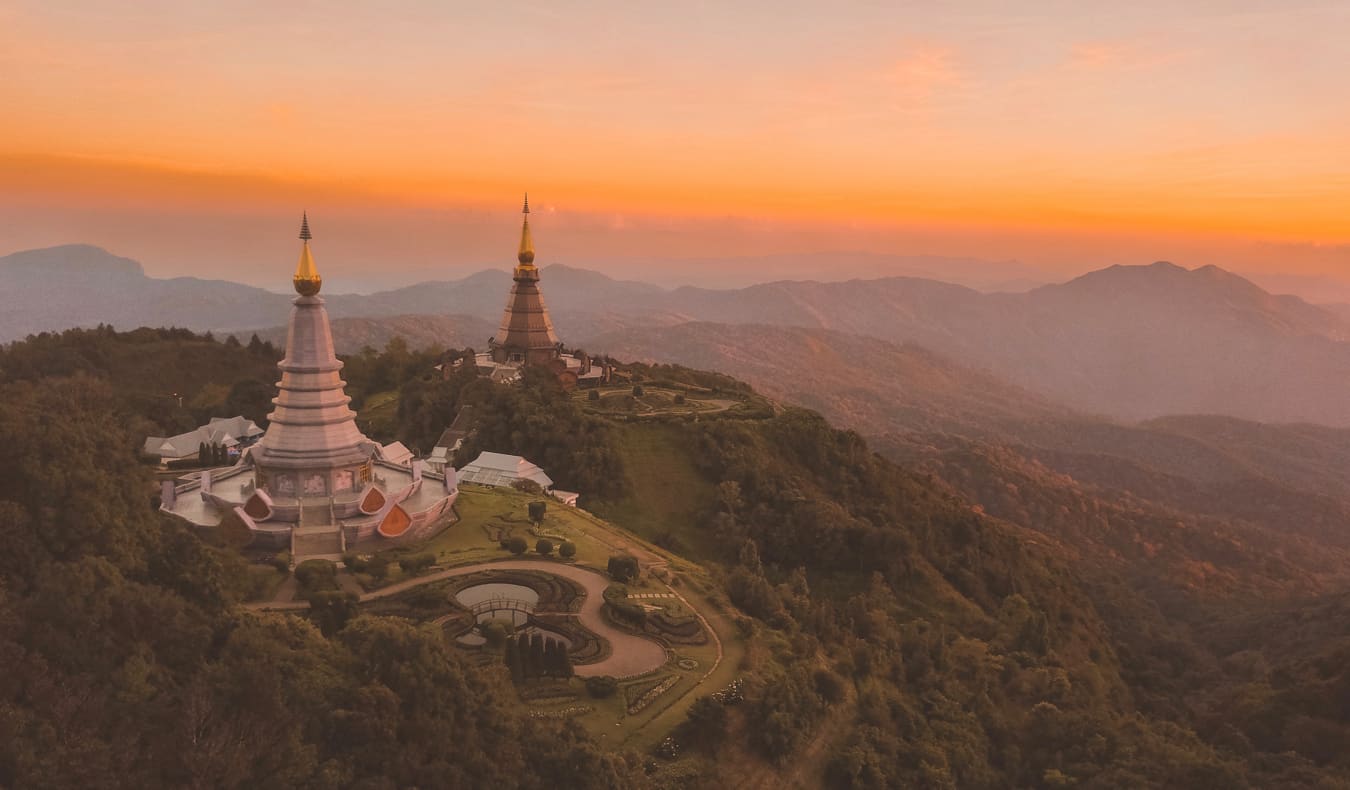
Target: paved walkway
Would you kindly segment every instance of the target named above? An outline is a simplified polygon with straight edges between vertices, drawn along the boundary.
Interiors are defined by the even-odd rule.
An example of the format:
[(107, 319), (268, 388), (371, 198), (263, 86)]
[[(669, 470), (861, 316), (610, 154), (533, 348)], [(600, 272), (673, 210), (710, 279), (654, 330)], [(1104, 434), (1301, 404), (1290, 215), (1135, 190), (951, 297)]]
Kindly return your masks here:
[[(491, 570), (516, 570), (545, 572), (577, 582), (585, 591), (580, 611), (575, 615), (584, 626), (608, 642), (612, 649), (610, 656), (601, 661), (575, 667), (576, 674), (583, 677), (609, 675), (621, 678), (645, 673), (663, 666), (667, 660), (666, 648), (653, 640), (622, 631), (610, 625), (600, 614), (604, 592), (610, 581), (597, 572), (571, 565), (543, 560), (507, 560), (451, 568), (393, 584), (361, 596), (361, 603), (382, 599), (421, 585), (450, 578)], [(296, 610), (308, 608), (307, 601), (250, 603), (247, 608), (258, 610)]]

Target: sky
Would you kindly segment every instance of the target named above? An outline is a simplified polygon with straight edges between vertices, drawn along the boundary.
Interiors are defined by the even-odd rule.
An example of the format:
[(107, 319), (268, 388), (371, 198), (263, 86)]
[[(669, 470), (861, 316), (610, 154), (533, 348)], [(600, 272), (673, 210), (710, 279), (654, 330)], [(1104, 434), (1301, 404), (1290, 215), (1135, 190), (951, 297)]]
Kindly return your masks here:
[(909, 255), (978, 259), (988, 279), (1056, 279), (1100, 266), (1168, 259), (1190, 267), (1215, 263), (1314, 296), (1350, 294), (1350, 9), (1348, 2), (1094, 2), (625, 2), (137, 3), (0, 1), (0, 253), (78, 241), (141, 260), (152, 276), (190, 274), (286, 288), (300, 211), (309, 211), (325, 281), (363, 291), (512, 265), (522, 192), (530, 191), (539, 261), (594, 268), (616, 276), (667, 283), (736, 284), (789, 277), (839, 278), (905, 273)]

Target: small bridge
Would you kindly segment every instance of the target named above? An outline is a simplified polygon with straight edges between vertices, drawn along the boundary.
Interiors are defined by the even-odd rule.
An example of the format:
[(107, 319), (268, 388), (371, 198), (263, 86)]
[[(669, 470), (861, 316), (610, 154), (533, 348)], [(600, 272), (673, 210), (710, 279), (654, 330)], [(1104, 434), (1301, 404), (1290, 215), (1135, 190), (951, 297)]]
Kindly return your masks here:
[(474, 604), (469, 608), (476, 619), (483, 614), (493, 613), (503, 611), (521, 612), (527, 615), (533, 614), (535, 608), (534, 604), (525, 600), (500, 597), (494, 597)]

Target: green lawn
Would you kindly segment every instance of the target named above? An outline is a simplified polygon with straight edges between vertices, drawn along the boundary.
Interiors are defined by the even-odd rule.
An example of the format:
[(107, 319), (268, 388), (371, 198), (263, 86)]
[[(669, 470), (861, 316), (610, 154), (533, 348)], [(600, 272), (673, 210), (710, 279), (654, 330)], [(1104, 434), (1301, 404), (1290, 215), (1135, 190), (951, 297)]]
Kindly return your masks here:
[[(551, 539), (556, 546), (552, 556), (559, 557), (557, 548), (565, 539), (577, 545), (576, 563), (604, 569), (614, 550), (607, 530), (603, 530), (593, 517), (550, 498), (506, 488), (493, 488), (467, 484), (462, 486), (455, 507), (460, 519), (429, 540), (386, 551), (391, 558), (430, 551), (435, 555), (439, 566), (461, 565), (506, 558), (512, 555), (499, 547), (500, 536), (517, 535), (525, 539), (529, 548), (523, 558), (540, 558), (534, 549), (540, 537)], [(528, 505), (535, 501), (545, 501), (548, 505), (544, 520), (538, 527), (529, 522)], [(387, 584), (398, 580), (398, 570), (394, 567)]]
[[(709, 414), (723, 412), (740, 404), (742, 399), (738, 394), (730, 393), (716, 396), (694, 390), (681, 389), (643, 384), (644, 394), (638, 397), (632, 394), (633, 386), (625, 384), (621, 386), (608, 386), (593, 390), (578, 390), (573, 393), (573, 398), (588, 411), (602, 415), (619, 417), (674, 414), (683, 415)], [(599, 400), (590, 400), (591, 391), (599, 392)], [(685, 398), (685, 403), (676, 403), (677, 395)]]

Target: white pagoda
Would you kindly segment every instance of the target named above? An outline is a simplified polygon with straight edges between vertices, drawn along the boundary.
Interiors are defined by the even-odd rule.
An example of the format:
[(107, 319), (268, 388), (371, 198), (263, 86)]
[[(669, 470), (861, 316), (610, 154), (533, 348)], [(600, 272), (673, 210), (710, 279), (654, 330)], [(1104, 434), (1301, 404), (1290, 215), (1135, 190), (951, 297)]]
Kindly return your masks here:
[(446, 526), (453, 518), (452, 506), (458, 494), (454, 470), (424, 471), (421, 461), (408, 461), (396, 443), (386, 448), (366, 437), (357, 426), (340, 372), (344, 364), (336, 357), (327, 311), (319, 294), (322, 283), (310, 249), (311, 233), (305, 216), (300, 235), (303, 244), (293, 284), (298, 294), (290, 317), (285, 356), (278, 365), (281, 377), (266, 433), (230, 468), (203, 471), (199, 478), (180, 486), (165, 485), (161, 508), (200, 527), (216, 527), (226, 520), (238, 535), (246, 528), (253, 544), (277, 548), (289, 547), (297, 561), (308, 556), (333, 556), (362, 541), (417, 539)]

